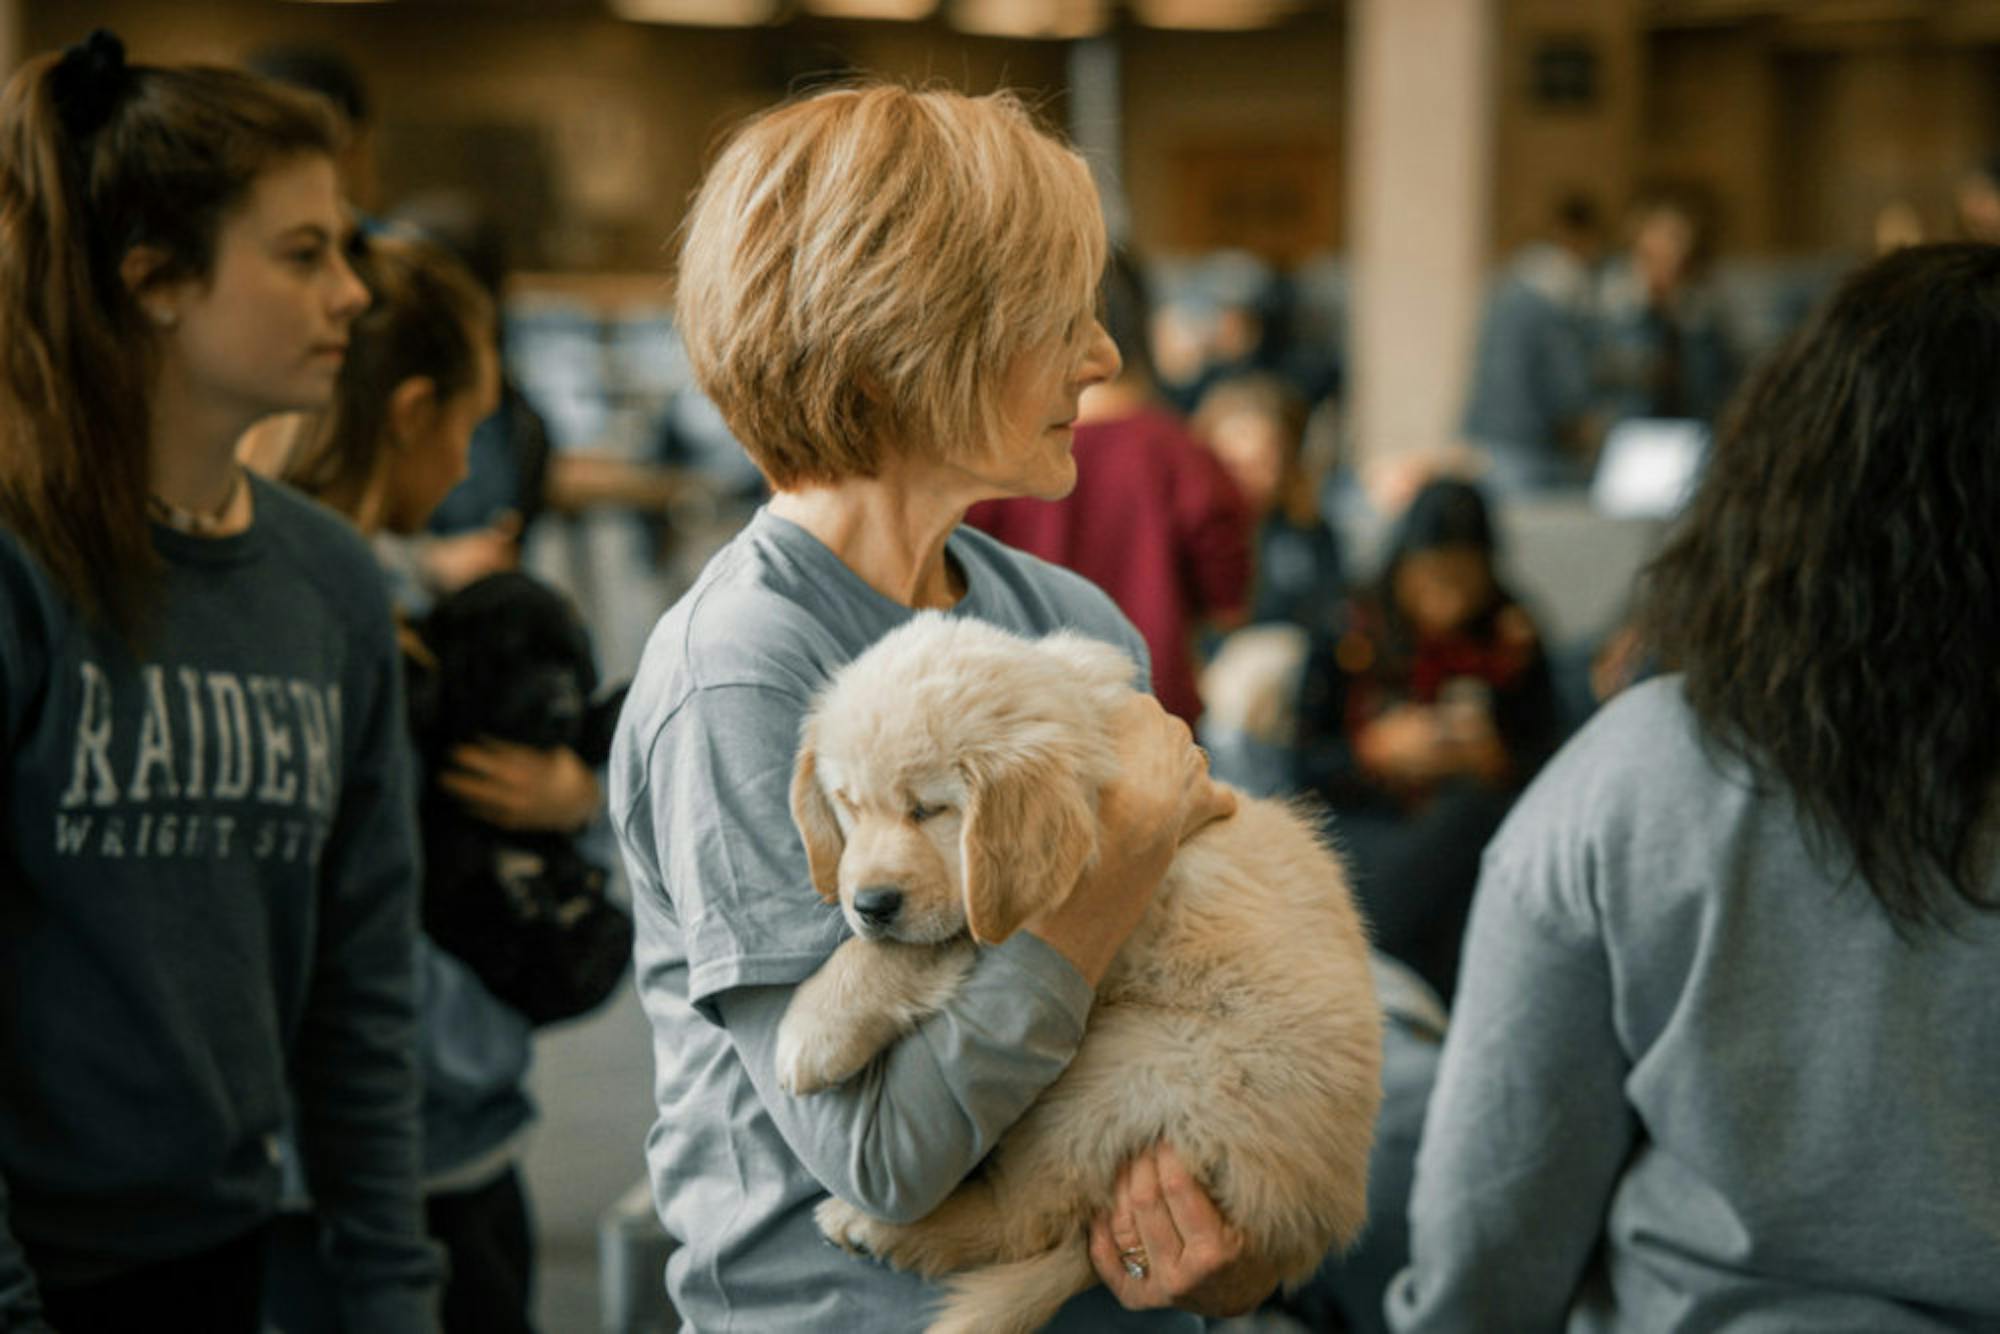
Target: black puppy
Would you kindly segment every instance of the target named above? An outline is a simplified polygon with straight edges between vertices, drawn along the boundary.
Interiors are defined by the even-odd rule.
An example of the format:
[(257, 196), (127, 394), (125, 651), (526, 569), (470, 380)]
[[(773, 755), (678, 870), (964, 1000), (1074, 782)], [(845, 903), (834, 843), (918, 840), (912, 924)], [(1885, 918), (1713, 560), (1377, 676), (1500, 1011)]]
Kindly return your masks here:
[(539, 1025), (586, 1012), (608, 996), (628, 965), (632, 940), (632, 918), (605, 895), (605, 869), (582, 856), (572, 834), (504, 829), (479, 819), (436, 783), (455, 746), (487, 738), (542, 748), (569, 747), (595, 768), (605, 760), (624, 688), (596, 701), (597, 672), (586, 628), (565, 596), (528, 575), (510, 572), (488, 576), (439, 601), (416, 629), (435, 664), (413, 668), (409, 682), (414, 736), (425, 774), (420, 810), (425, 859), (424, 928), (434, 942), (469, 965), (491, 993)]

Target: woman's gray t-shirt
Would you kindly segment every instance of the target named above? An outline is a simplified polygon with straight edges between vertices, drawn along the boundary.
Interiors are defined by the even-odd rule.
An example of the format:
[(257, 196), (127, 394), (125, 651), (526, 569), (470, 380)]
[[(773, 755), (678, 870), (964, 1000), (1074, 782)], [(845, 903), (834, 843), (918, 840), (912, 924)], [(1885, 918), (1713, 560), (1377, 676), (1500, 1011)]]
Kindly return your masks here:
[[(679, 1317), (696, 1331), (921, 1330), (938, 1291), (927, 1282), (837, 1250), (818, 1235), (811, 1212), (830, 1190), (879, 1217), (914, 1220), (943, 1200), (1075, 1054), (1092, 999), (1089, 986), (1061, 956), (1026, 932), (983, 952), (967, 986), (955, 1001), (841, 1089), (796, 1099), (776, 1088), (770, 1052), (791, 988), (815, 971), (846, 935), (841, 915), (814, 892), (788, 802), (800, 721), (834, 673), (916, 612), (877, 593), (807, 531), (762, 509), (653, 631), (621, 718), (611, 760), (610, 805), (633, 885), (639, 991), (653, 1028), (658, 1115), (646, 1149), (655, 1201), (678, 1247), (668, 1267), (668, 1287)], [(1136, 682), (1147, 679), (1144, 642), (1105, 594), (1079, 577), (961, 528), (946, 546), (969, 590), (952, 612), (1034, 637), (1068, 627), (1114, 644), (1133, 656)], [(1101, 1287), (1070, 1304), (1055, 1329), (1200, 1329), (1199, 1319), (1176, 1312), (1124, 1313)]]

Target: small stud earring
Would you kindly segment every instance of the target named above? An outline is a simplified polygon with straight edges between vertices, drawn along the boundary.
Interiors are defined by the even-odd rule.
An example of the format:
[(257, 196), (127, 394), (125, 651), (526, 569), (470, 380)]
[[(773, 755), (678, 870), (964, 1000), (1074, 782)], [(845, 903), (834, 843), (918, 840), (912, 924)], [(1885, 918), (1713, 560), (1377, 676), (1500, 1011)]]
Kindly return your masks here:
[(172, 311), (160, 308), (148, 308), (148, 314), (151, 321), (154, 325), (162, 329), (172, 329), (177, 323), (177, 315)]

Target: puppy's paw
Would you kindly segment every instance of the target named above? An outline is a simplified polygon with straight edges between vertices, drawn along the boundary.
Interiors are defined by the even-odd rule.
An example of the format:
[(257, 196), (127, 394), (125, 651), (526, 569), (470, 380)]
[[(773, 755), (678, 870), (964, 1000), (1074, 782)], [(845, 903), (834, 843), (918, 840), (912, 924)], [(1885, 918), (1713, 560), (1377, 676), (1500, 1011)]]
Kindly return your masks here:
[(856, 1030), (812, 1008), (794, 1004), (780, 1024), (775, 1055), (776, 1072), (782, 1089), (795, 1096), (806, 1096), (837, 1085), (859, 1072), (874, 1055), (874, 1048), (857, 1040)]
[(872, 1256), (879, 1255), (877, 1247), (882, 1239), (883, 1224), (837, 1197), (831, 1196), (815, 1208), (815, 1220), (822, 1234), (832, 1243), (853, 1254)]

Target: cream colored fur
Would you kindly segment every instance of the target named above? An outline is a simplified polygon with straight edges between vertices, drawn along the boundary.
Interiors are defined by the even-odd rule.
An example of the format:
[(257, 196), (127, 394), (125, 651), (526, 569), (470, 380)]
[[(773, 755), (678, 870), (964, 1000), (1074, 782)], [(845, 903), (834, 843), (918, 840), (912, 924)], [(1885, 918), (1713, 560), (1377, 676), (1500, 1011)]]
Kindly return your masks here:
[[(818, 1210), (821, 1229), (837, 1243), (952, 1284), (932, 1331), (1027, 1331), (1041, 1327), (1068, 1298), (1098, 1281), (1087, 1254), (1088, 1220), (1109, 1206), (1119, 1166), (1156, 1139), (1170, 1140), (1250, 1246), (1296, 1283), (1363, 1226), (1367, 1165), (1380, 1089), (1380, 1025), (1363, 932), (1339, 863), (1306, 820), (1282, 803), (1244, 797), (1235, 816), (1211, 825), (1184, 844), (1146, 917), (1101, 983), (1080, 1051), (970, 1178), (925, 1220), (893, 1226), (832, 1198)], [(779, 1030), (779, 1079), (801, 1097), (845, 1080), (943, 1004), (973, 964), (977, 944), (997, 943), (1071, 890), (1096, 854), (1095, 794), (1113, 775), (1112, 711), (1129, 688), (1130, 662), (1109, 646), (1067, 633), (1029, 642), (980, 623), (927, 614), (887, 637), (843, 671), (817, 703), (804, 727), (791, 798), (818, 890), (839, 903), (856, 933), (800, 988)], [(903, 893), (903, 909), (887, 927), (857, 911), (856, 894), (888, 887)]]

